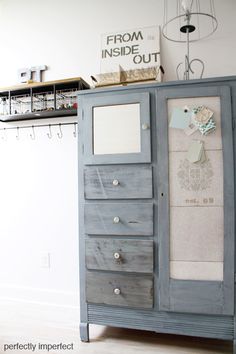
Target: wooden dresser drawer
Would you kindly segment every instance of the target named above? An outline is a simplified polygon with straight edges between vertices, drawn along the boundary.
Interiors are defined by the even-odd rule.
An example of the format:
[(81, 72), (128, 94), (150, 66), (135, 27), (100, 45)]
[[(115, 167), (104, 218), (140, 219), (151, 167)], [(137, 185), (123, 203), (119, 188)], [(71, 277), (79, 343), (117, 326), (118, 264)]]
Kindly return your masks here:
[(153, 203), (87, 203), (85, 206), (85, 231), (87, 234), (104, 235), (153, 235)]
[(140, 273), (153, 273), (153, 240), (123, 240), (103, 238), (88, 238), (86, 241), (86, 265), (87, 269), (109, 270), (114, 271), (139, 272)]
[(134, 307), (143, 308), (153, 308), (153, 281), (152, 276), (125, 275), (106, 273), (92, 272), (88, 271), (86, 277), (86, 301), (90, 303), (95, 303), (111, 305)]
[(86, 167), (84, 170), (84, 189), (85, 199), (133, 199), (152, 198), (152, 166), (122, 166), (97, 166)]

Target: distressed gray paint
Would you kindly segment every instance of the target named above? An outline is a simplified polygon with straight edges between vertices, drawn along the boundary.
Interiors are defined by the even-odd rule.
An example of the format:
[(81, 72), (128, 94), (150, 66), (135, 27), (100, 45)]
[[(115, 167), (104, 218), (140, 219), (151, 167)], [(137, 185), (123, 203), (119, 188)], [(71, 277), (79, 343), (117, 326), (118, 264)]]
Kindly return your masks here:
[[(234, 120), (236, 116), (236, 77), (227, 77), (225, 78), (196, 80), (148, 84), (125, 87), (107, 88), (79, 93), (80, 121), (81, 119), (79, 141), (80, 145), (79, 158), (81, 170), (79, 174), (80, 206), (80, 262), (81, 284), (81, 322), (132, 328), (152, 330), (164, 333), (172, 333), (233, 340), (236, 336), (236, 327), (232, 305), (234, 297), (231, 285), (234, 273), (234, 204), (232, 204), (232, 194), (234, 199), (233, 181), (234, 164), (232, 160), (232, 136), (230, 103), (227, 98), (229, 94), (225, 88), (221, 91), (220, 86), (231, 86), (234, 92), (232, 97)], [(147, 238), (150, 239), (153, 234), (154, 256), (154, 270), (153, 274), (154, 288), (153, 308), (145, 310), (119, 305), (105, 306), (93, 303), (87, 305), (85, 297), (86, 280), (85, 265), (85, 239), (96, 238), (85, 235), (84, 224), (84, 181), (83, 168), (87, 164), (96, 166), (100, 164), (120, 167), (130, 167), (129, 163), (136, 167), (141, 167), (140, 163), (145, 155), (134, 154), (123, 156), (113, 156), (91, 157), (86, 145), (91, 136), (91, 112), (85, 107), (93, 105), (93, 101), (99, 99), (108, 104), (118, 104), (126, 94), (128, 100), (132, 100), (133, 96), (128, 97), (131, 93), (137, 95), (143, 93), (148, 93), (149, 97), (151, 117), (152, 155), (153, 195), (153, 233)], [(226, 264), (224, 272), (226, 284), (219, 282), (208, 282), (172, 281), (169, 277), (169, 259), (168, 190), (168, 158), (166, 106), (165, 100), (172, 91), (172, 97), (186, 97), (212, 95), (216, 93), (221, 96), (222, 110), (222, 116), (223, 147), (227, 154), (224, 167), (226, 195), (232, 208), (226, 216), (225, 235), (226, 240), (225, 255)], [(91, 272), (97, 276), (111, 274), (116, 276), (121, 275), (130, 275), (131, 280), (134, 274), (123, 271), (111, 272), (99, 270)], [(115, 238), (113, 234), (106, 233), (106, 239), (115, 240), (120, 236), (125, 240), (125, 232)], [(130, 201), (125, 201), (128, 196), (128, 192), (121, 202), (127, 204), (126, 212), (129, 211)], [(127, 239), (138, 240), (138, 236), (146, 236), (137, 234), (128, 236)], [(107, 203), (111, 197), (109, 194), (108, 198), (95, 203), (101, 205)], [(143, 204), (140, 194), (136, 204)], [(112, 204), (117, 204), (119, 198), (114, 198)], [(86, 204), (94, 204), (91, 198)], [(103, 237), (101, 233), (96, 239)], [(150, 160), (146, 159), (147, 167)], [(82, 339), (86, 337), (83, 332)], [(223, 132), (227, 132), (225, 138)], [(162, 300), (159, 304), (160, 296)], [(197, 290), (198, 286), (201, 291)]]
[(158, 258), (159, 262), (158, 264), (160, 284), (159, 308), (162, 310), (169, 310), (170, 306), (169, 293), (169, 279), (170, 269), (169, 252), (170, 248), (169, 235), (169, 187), (168, 182), (169, 178), (168, 163), (168, 132), (167, 109), (166, 101), (162, 102), (164, 98), (162, 92), (156, 91), (156, 115), (159, 119), (156, 125), (157, 133), (157, 161), (161, 164), (161, 168), (157, 168), (157, 185), (158, 193), (157, 197), (158, 209), (158, 220), (162, 221), (157, 223), (157, 229), (159, 245), (158, 250)]
[[(151, 166), (131, 166), (120, 165), (116, 166), (89, 166), (85, 167), (84, 172), (85, 195), (85, 199), (129, 199), (148, 198), (152, 198), (152, 170)], [(118, 180), (118, 185), (113, 185), (113, 181)]]
[(223, 290), (224, 302), (224, 313), (229, 314), (234, 314), (234, 263), (235, 251), (234, 253), (235, 245), (235, 207), (234, 172), (233, 140), (232, 123), (231, 96), (230, 87), (221, 86), (219, 89), (221, 100), (221, 122), (222, 134), (223, 156), (224, 186), (224, 286)]
[(79, 118), (78, 141), (78, 153), (80, 158), (78, 160), (78, 167), (79, 189), (79, 193), (78, 197), (80, 202), (79, 205), (79, 226), (78, 224), (79, 230), (79, 257), (80, 279), (80, 318), (82, 331), (81, 334), (81, 340), (86, 340), (86, 335), (88, 338), (88, 332), (84, 331), (85, 326), (88, 322), (88, 314), (86, 301), (85, 286), (85, 274), (86, 270), (85, 263), (85, 249), (84, 228), (83, 216), (84, 212), (84, 202), (83, 195), (84, 197), (83, 172), (83, 141), (82, 136), (84, 120), (82, 114), (83, 98), (81, 98), (79, 104), (78, 108), (78, 112), (80, 119)]
[[(124, 240), (105, 238), (107, 239), (95, 238), (87, 238), (86, 241), (86, 263), (87, 269), (108, 270), (114, 271), (118, 271), (148, 273), (153, 273), (153, 241), (149, 240), (144, 241), (142, 240)], [(120, 257), (117, 259), (114, 255), (118, 253)]]
[[(85, 204), (85, 233), (92, 235), (94, 234), (99, 235), (153, 235), (153, 203), (129, 203), (125, 202), (121, 203), (113, 202), (115, 203), (93, 203)], [(120, 221), (118, 223), (114, 223), (114, 217), (118, 217)]]
[(207, 315), (195, 315), (184, 313), (165, 312), (149, 310), (105, 306), (96, 304), (88, 304), (88, 319), (89, 323), (114, 326), (114, 324), (118, 327), (142, 329), (159, 332), (160, 333), (172, 333), (184, 335), (232, 340), (234, 337), (234, 320), (232, 316), (221, 316), (217, 315), (213, 316)]
[[(152, 308), (153, 304), (153, 287), (152, 276), (142, 275), (123, 275), (112, 273), (103, 273), (88, 271), (86, 277), (86, 298), (88, 303), (96, 303), (112, 305), (143, 308)], [(120, 290), (120, 294), (118, 295), (114, 293), (115, 288)]]
[(81, 322), (80, 325), (80, 336), (82, 341), (85, 342), (89, 342), (89, 325), (90, 324), (86, 323)]
[(179, 312), (200, 313), (207, 314), (224, 314), (223, 288), (223, 283), (211, 281), (212, 282), (202, 281), (193, 281), (187, 280), (183, 281), (179, 280), (170, 280), (170, 308), (172, 311)]

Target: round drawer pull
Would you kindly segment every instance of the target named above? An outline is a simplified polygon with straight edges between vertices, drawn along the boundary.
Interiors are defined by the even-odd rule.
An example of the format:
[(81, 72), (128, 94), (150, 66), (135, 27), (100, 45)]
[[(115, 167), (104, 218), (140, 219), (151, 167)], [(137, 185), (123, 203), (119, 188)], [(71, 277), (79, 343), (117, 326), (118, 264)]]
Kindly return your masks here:
[(120, 295), (121, 294), (121, 290), (119, 288), (115, 288), (114, 291), (113, 291), (115, 295)]
[(120, 222), (120, 218), (117, 216), (116, 216), (113, 218), (113, 222), (116, 224), (118, 224)]
[(114, 187), (115, 186), (118, 186), (119, 185), (119, 181), (116, 179), (114, 179), (112, 183)]
[(114, 255), (113, 255), (116, 260), (118, 260), (122, 257), (121, 256), (118, 252), (115, 252)]
[(147, 123), (143, 123), (142, 126), (142, 130), (146, 130), (149, 129), (149, 125)]

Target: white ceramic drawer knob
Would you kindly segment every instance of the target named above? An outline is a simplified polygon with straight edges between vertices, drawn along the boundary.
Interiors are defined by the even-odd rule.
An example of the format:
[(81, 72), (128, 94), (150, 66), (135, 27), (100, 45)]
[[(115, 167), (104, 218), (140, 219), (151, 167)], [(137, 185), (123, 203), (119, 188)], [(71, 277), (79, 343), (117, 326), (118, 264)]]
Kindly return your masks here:
[(113, 222), (116, 224), (118, 224), (120, 222), (120, 218), (117, 216), (116, 216), (113, 218)]
[(121, 255), (117, 252), (115, 252), (114, 255), (113, 255), (116, 260), (117, 260), (121, 258)]
[(119, 185), (119, 181), (116, 179), (114, 179), (112, 183), (114, 187), (115, 186), (118, 186)]
[(143, 123), (142, 126), (142, 130), (146, 130), (149, 129), (149, 125), (147, 123)]
[(116, 295), (120, 295), (121, 291), (119, 288), (115, 288), (114, 291), (115, 296)]

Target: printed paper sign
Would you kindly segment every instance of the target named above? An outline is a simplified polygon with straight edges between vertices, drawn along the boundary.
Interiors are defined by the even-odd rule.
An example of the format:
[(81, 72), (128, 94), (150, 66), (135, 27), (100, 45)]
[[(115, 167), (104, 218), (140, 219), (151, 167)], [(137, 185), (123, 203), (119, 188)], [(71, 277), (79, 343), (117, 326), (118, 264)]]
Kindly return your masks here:
[(120, 71), (120, 67), (125, 70), (146, 68), (160, 66), (160, 32), (159, 27), (148, 27), (146, 28), (129, 30), (106, 34), (102, 34), (101, 45), (101, 73), (107, 73)]

